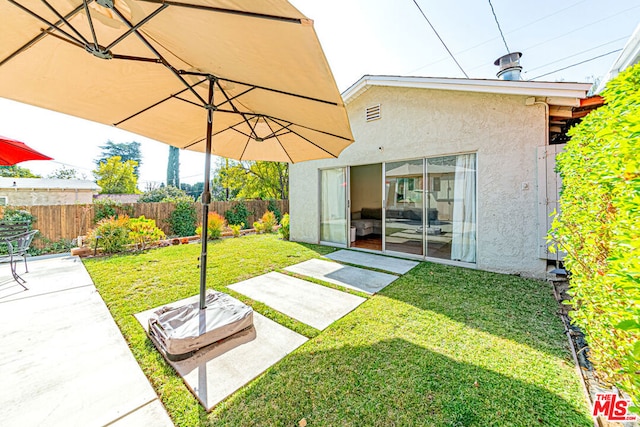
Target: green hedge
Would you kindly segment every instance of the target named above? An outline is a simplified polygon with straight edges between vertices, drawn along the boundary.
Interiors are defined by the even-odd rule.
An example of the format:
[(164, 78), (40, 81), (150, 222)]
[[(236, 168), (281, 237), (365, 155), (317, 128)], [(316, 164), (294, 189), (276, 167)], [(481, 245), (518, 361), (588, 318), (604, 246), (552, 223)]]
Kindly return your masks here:
[(603, 94), (606, 104), (588, 115), (581, 123), (570, 131), (571, 139), (563, 153), (558, 156), (557, 163), (564, 183), (560, 202), (561, 215), (555, 219), (550, 235), (567, 254), (565, 263), (571, 274), (570, 290), (575, 311), (571, 313), (573, 321), (585, 332), (590, 348), (590, 358), (603, 378), (629, 394), (636, 405), (640, 406), (640, 64), (620, 74), (609, 83)]

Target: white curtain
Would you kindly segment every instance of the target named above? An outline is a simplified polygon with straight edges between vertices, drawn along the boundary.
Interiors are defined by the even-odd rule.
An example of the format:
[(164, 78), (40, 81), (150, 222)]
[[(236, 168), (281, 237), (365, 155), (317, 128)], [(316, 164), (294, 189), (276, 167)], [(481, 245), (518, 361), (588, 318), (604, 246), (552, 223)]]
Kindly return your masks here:
[(476, 262), (476, 181), (475, 154), (457, 155), (454, 188), (454, 196), (453, 217), (452, 236), (451, 259), (471, 263)]
[(322, 241), (346, 244), (346, 172), (344, 168), (338, 168), (334, 169), (322, 170), (321, 179), (321, 239)]

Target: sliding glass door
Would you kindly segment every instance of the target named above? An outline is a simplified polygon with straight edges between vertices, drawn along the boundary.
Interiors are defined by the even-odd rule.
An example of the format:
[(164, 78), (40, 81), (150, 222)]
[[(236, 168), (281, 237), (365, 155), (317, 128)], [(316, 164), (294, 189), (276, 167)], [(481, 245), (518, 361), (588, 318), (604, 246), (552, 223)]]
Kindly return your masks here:
[(347, 245), (347, 181), (347, 173), (346, 168), (336, 168), (332, 169), (321, 170), (320, 184), (321, 188), (320, 239), (323, 242), (333, 243), (343, 245)]
[(426, 171), (427, 169), (428, 196), (426, 200), (427, 215), (426, 226), (427, 256), (441, 259), (471, 263), (476, 263), (476, 154), (464, 154), (459, 155), (427, 159)]
[(387, 163), (385, 169), (385, 186), (386, 198), (385, 215), (385, 250), (418, 255), (424, 255), (423, 205), (424, 160), (416, 160)]

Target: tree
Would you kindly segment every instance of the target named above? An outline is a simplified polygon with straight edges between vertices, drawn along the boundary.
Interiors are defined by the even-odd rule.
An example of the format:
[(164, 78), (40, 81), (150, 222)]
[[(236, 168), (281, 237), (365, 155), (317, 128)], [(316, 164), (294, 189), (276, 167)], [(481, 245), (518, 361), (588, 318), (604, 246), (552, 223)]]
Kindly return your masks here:
[(134, 175), (139, 179), (139, 167), (142, 163), (142, 159), (140, 151), (140, 143), (135, 141), (126, 143), (115, 143), (109, 139), (104, 146), (99, 146), (102, 150), (100, 157), (95, 162), (96, 165), (100, 165), (101, 163), (105, 162), (110, 158), (118, 155), (123, 163), (130, 160), (136, 162), (136, 165), (134, 169)]
[(29, 169), (21, 167), (16, 165), (10, 166), (0, 166), (0, 177), (5, 177), (28, 178), (40, 178), (41, 176), (33, 173)]
[(179, 148), (177, 147), (169, 146), (169, 153), (167, 171), (167, 186), (172, 186), (180, 189), (179, 174)]
[(136, 162), (132, 160), (122, 161), (120, 156), (114, 156), (100, 163), (97, 169), (93, 172), (98, 184), (101, 188), (101, 194), (132, 194), (137, 193), (137, 178), (134, 172)]
[(80, 176), (77, 170), (70, 168), (66, 168), (64, 165), (60, 168), (55, 170), (47, 176), (47, 178), (58, 179), (86, 179), (86, 176)]
[(226, 166), (221, 166), (214, 181), (220, 184), (223, 188), (227, 188), (236, 193), (234, 197), (241, 198), (280, 199), (288, 199), (289, 179), (289, 172), (288, 163), (260, 161), (246, 162), (233, 162)]
[(161, 202), (166, 200), (164, 199), (174, 199), (178, 198), (189, 197), (187, 193), (183, 190), (177, 188), (173, 186), (167, 186), (147, 191), (142, 194), (138, 201), (140, 203), (157, 202)]

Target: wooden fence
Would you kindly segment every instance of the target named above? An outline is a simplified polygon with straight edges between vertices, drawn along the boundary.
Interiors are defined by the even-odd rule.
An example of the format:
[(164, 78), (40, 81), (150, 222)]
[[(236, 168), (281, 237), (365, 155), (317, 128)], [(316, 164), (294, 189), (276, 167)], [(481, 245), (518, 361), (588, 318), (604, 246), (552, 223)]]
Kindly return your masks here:
[[(94, 227), (94, 205), (72, 205), (12, 206), (6, 208), (27, 210), (36, 218), (33, 224), (33, 229), (38, 229), (41, 236), (53, 241), (57, 241), (61, 239), (74, 239), (79, 236), (86, 235), (89, 230)], [(169, 236), (173, 233), (167, 220), (175, 208), (174, 203), (127, 203), (116, 209), (121, 214), (126, 214), (132, 217), (138, 217), (143, 215), (147, 218), (156, 220), (156, 224)], [(210, 204), (210, 211), (222, 215), (239, 203), (244, 203), (248, 211), (254, 214), (248, 217), (248, 226), (259, 219), (266, 212), (269, 202), (260, 200), (247, 200), (242, 202), (238, 201), (223, 202), (215, 201)], [(276, 200), (276, 205), (282, 214), (288, 213), (289, 209), (288, 200)], [(201, 204), (196, 203), (196, 208), (198, 213), (197, 222), (201, 223)], [(35, 246), (41, 246), (41, 242), (34, 241)]]

